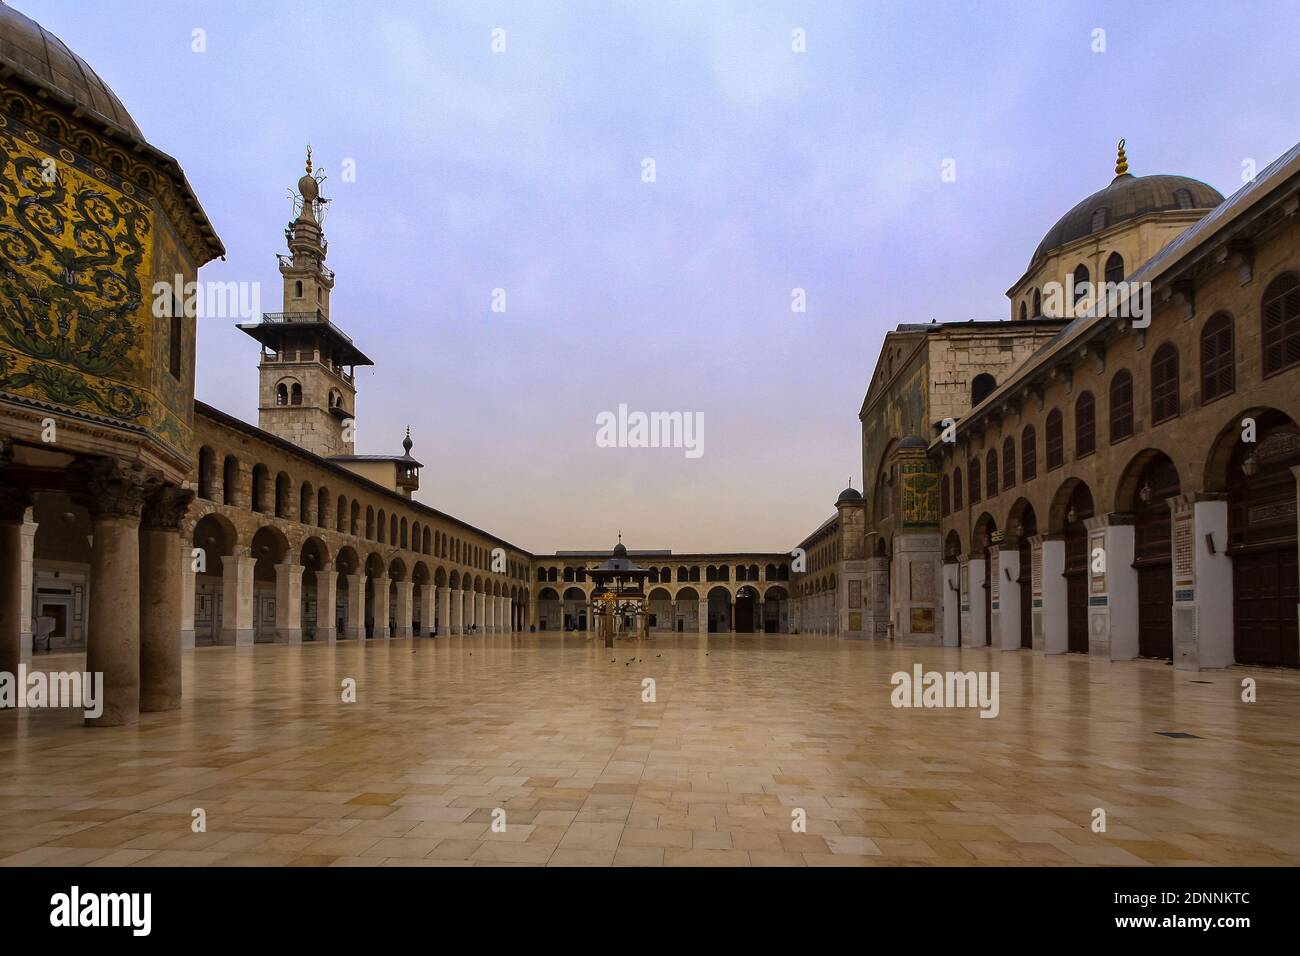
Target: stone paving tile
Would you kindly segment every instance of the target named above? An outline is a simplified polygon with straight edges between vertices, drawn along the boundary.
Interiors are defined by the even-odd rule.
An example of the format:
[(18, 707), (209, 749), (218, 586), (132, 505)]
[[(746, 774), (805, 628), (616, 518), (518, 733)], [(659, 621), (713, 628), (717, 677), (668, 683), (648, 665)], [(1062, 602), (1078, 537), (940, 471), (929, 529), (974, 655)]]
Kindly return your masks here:
[[(1291, 726), (1300, 707), (1300, 673), (1242, 668), (1188, 674), (1151, 661), (1108, 664), (1077, 655), (1047, 657), (988, 649), (911, 648), (797, 636), (671, 635), (616, 650), (635, 666), (612, 668), (603, 647), (547, 634), (427, 640), (413, 656), (406, 641), (199, 649), (184, 659), (184, 706), (125, 728), (84, 728), (71, 711), (0, 712), (0, 866), (572, 866), (1295, 865), (1300, 863), (1300, 749)], [(929, 670), (999, 670), (1002, 692), (998, 719), (981, 720), (975, 712), (909, 710), (890, 707), (891, 675), (917, 663)], [(1245, 675), (1259, 682), (1260, 704), (1242, 705), (1238, 686)], [(81, 656), (39, 656), (46, 669), (81, 669)], [(336, 689), (343, 676), (357, 679), (358, 703), (342, 704)], [(642, 678), (656, 679), (656, 703), (640, 702)], [(1107, 832), (1091, 832), (1093, 809), (1107, 811)], [(206, 810), (207, 832), (190, 829), (196, 807)], [(1200, 741), (1160, 737), (1168, 729), (1196, 733)], [(504, 809), (506, 831), (492, 829)]]

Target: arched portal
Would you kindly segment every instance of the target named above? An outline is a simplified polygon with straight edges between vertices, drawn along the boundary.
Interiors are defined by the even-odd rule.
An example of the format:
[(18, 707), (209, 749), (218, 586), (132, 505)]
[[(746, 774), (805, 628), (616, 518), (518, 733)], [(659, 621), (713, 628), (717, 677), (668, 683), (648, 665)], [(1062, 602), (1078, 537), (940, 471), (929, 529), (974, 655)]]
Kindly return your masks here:
[(283, 533), (274, 527), (264, 526), (254, 534), (251, 544), (251, 555), (254, 559), (253, 606), (254, 642), (274, 642), (276, 635), (276, 600), (277, 566), (283, 563), (288, 551), (288, 542)]
[(1038, 533), (1037, 516), (1031, 504), (1022, 497), (1011, 509), (1008, 526), (1008, 533), (1016, 536), (1019, 569), (1016, 581), (1019, 593), (1020, 619), (1020, 648), (1031, 649), (1033, 645), (1032, 613), (1033, 607), (1033, 557), (1030, 539)]
[(713, 633), (729, 632), (732, 628), (732, 619), (731, 596), (730, 591), (723, 587), (715, 587), (708, 592), (708, 632)]
[(1139, 654), (1144, 657), (1173, 659), (1173, 584), (1171, 518), (1169, 500), (1181, 493), (1177, 468), (1167, 455), (1157, 450), (1149, 449), (1140, 453), (1131, 461), (1119, 483), (1116, 508), (1134, 515), (1134, 563), (1138, 584), (1138, 634)]
[(1234, 615), (1234, 657), (1238, 664), (1300, 667), (1296, 609), (1300, 599), (1297, 562), (1296, 479), (1290, 469), (1300, 465), (1300, 429), (1282, 412), (1267, 410), (1255, 416), (1256, 442), (1242, 442), (1237, 428), (1236, 448), (1228, 464), (1229, 528), (1228, 553), (1232, 560)]
[(784, 633), (787, 627), (789, 608), (789, 594), (783, 586), (772, 586), (767, 589), (763, 595), (762, 610), (762, 630), (767, 633)]
[(196, 645), (218, 644), (223, 624), (224, 583), (224, 558), (232, 555), (236, 539), (236, 532), (230, 521), (223, 516), (209, 513), (196, 523), (193, 538), (193, 547), (200, 550), (195, 579), (195, 605), (194, 636)]
[(331, 610), (328, 606), (323, 609), (317, 605), (319, 600), (317, 571), (328, 570), (328, 560), (324, 543), (320, 538), (311, 537), (305, 540), (300, 551), (299, 563), (303, 568), (301, 594), (301, 624), (303, 640), (316, 640), (318, 628), (328, 626)]
[(734, 630), (739, 633), (753, 633), (755, 629), (755, 622), (757, 618), (758, 602), (758, 593), (754, 588), (748, 585), (743, 585), (736, 593), (734, 604)]
[(1067, 647), (1069, 651), (1087, 653), (1089, 649), (1088, 604), (1088, 587), (1091, 559), (1088, 546), (1088, 533), (1085, 522), (1095, 513), (1092, 493), (1085, 483), (1075, 480), (1067, 500), (1063, 520), (1065, 555), (1064, 575), (1067, 583)]

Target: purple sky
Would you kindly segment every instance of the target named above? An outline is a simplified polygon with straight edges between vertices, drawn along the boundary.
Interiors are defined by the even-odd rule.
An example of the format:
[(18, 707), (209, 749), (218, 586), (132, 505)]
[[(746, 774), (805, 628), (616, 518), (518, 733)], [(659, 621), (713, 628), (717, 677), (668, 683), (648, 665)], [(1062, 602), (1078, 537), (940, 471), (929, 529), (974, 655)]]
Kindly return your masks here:
[[(1294, 3), (580, 3), (108, 2), (104, 0), (18, 0), (13, 4), (62, 38), (114, 88), (151, 142), (179, 159), (229, 251), (202, 279), (262, 282), (262, 310), (280, 311), (277, 261), (306, 142), (328, 174), (330, 265), (338, 274), (331, 315), (377, 363), (358, 374), (358, 453), (396, 453), (408, 422), (424, 469), (419, 498), (535, 551), (611, 547), (620, 528), (629, 547), (713, 550), (788, 549), (827, 517), (849, 474), (862, 487), (857, 415), (883, 334), (900, 322), (1007, 318), (1005, 291), (1022, 273), (1038, 240), (1064, 211), (1111, 179), (1116, 139), (1126, 136), (1132, 173), (1188, 174), (1231, 194), (1249, 157), (1262, 167), (1300, 138), (1300, 9)], [(256, 344), (224, 319), (199, 322), (198, 398), (256, 423)], [(704, 456), (668, 449), (598, 449), (595, 441), (597, 413), (631, 408), (704, 413)], [(808, 312), (791, 312), (792, 288), (807, 289)], [(506, 289), (508, 312), (490, 311), (492, 289)], [(793, 28), (806, 30), (807, 53), (791, 52)], [(490, 51), (492, 29), (506, 30), (506, 53)], [(640, 181), (644, 158), (656, 160), (657, 183)], [(207, 52), (190, 52), (194, 28), (206, 30)], [(356, 183), (341, 182), (343, 159), (356, 160)], [(1092, 53), (1094, 27), (1106, 30), (1106, 53)], [(944, 159), (956, 159), (957, 182), (941, 181)]]

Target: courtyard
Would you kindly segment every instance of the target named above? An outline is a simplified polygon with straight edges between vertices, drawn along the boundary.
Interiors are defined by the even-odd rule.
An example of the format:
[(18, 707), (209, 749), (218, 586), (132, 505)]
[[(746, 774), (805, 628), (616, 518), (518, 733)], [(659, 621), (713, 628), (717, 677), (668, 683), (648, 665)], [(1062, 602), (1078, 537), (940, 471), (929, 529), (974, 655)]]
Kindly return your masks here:
[[(1085, 655), (1045, 655), (980, 648), (920, 648), (792, 635), (665, 635), (613, 647), (550, 633), (411, 640), (200, 648), (183, 656), (184, 699), (180, 711), (141, 714), (138, 726), (85, 728), (78, 710), (24, 710), (0, 713), (0, 865), (176, 866), (283, 865), (357, 866), (636, 865), (839, 866), (940, 865), (1293, 865), (1300, 862), (1300, 762), (1293, 720), (1300, 703), (1300, 674), (1246, 667), (1186, 673), (1163, 662), (1093, 663)], [(998, 671), (999, 715), (982, 720), (977, 709), (894, 709), (891, 676), (919, 664), (927, 671)], [(84, 669), (84, 654), (38, 655), (32, 666), (53, 672)], [(1242, 680), (1255, 679), (1258, 702), (1242, 702)], [(1105, 810), (1106, 832), (1092, 831), (1096, 809)], [(355, 702), (344, 702), (347, 679), (355, 680)]]

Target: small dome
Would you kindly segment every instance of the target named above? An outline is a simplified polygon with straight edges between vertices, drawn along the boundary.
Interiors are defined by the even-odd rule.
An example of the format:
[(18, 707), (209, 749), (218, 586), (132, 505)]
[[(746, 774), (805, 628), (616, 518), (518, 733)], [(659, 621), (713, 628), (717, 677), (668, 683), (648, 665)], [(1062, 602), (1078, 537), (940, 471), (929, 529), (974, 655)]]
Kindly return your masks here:
[(303, 175), (298, 182), (298, 191), (304, 200), (311, 202), (318, 198), (319, 192), (319, 186), (316, 180), (310, 175)]
[(850, 486), (845, 488), (839, 495), (837, 499), (837, 504), (849, 502), (858, 502), (862, 501), (862, 496), (860, 492)]
[(73, 100), (78, 106), (102, 121), (125, 132), (137, 140), (144, 141), (143, 134), (119, 99), (90, 66), (57, 37), (9, 5), (0, 3), (0, 63), (39, 85), (53, 90)]
[(899, 441), (898, 448), (903, 449), (916, 449), (925, 450), (929, 448), (928, 444), (923, 438), (914, 435), (910, 435), (903, 438)]
[(626, 558), (628, 553), (626, 548), (620, 541), (613, 550), (612, 555), (616, 558)]

